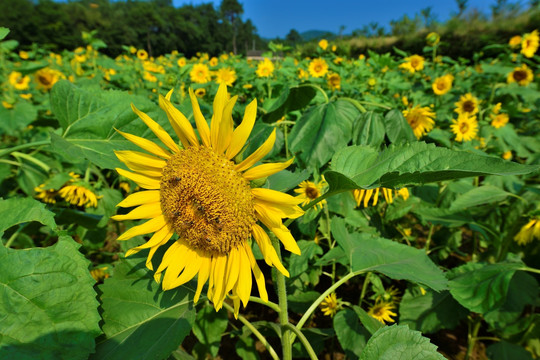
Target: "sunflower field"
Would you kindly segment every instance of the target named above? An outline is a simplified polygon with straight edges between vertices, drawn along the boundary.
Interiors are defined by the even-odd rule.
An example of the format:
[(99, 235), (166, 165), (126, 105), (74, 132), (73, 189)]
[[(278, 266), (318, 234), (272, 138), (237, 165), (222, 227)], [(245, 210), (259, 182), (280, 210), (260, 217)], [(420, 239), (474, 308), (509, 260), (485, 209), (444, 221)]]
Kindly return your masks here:
[(437, 51), (444, 40), (436, 33), (428, 34), (423, 52), (415, 55), (397, 49), (385, 54), (368, 53), (350, 59), (331, 41), (321, 40), (313, 56), (303, 59), (275, 44), (260, 58), (251, 59), (226, 53), (187, 58), (177, 51), (153, 58), (144, 50), (125, 45), (123, 54), (113, 59), (99, 52), (107, 46), (93, 33), (82, 33), (87, 46), (56, 54), (39, 47), (22, 52), (5, 27), (0, 29), (0, 239), (0, 359), (411, 359), (531, 359), (540, 357), (540, 321), (538, 287), (540, 268), (540, 111), (539, 34), (536, 30), (484, 48), (471, 59), (443, 57)]

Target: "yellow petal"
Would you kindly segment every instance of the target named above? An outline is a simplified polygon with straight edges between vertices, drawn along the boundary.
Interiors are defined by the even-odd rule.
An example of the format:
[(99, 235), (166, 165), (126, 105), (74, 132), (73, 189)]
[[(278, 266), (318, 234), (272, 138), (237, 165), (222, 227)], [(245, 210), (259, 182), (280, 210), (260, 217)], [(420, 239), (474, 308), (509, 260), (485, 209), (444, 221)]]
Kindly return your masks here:
[(201, 111), (199, 106), (198, 101), (192, 89), (189, 87), (189, 93), (192, 105), (193, 113), (198, 131), (202, 142), (206, 147), (210, 147), (211, 143), (210, 138), (210, 130), (208, 124)]
[(218, 142), (216, 150), (219, 154), (223, 154), (229, 145), (231, 141), (232, 136), (234, 127), (234, 123), (232, 118), (232, 114), (233, 108), (238, 96), (233, 96), (227, 103), (224, 109), (218, 136)]
[(160, 190), (150, 190), (148, 191), (142, 191), (132, 194), (127, 197), (116, 206), (120, 207), (131, 207), (147, 203), (156, 202), (160, 201)]
[(227, 276), (227, 280), (225, 290), (225, 294), (232, 290), (238, 281), (239, 271), (240, 271), (238, 249), (232, 249), (228, 255), (227, 266), (227, 271), (226, 269)]
[(160, 95), (159, 100), (160, 107), (166, 112), (169, 120), (175, 132), (185, 148), (189, 146), (198, 146), (199, 143), (193, 128), (191, 124), (187, 118), (166, 98)]
[(238, 281), (237, 286), (237, 294), (245, 307), (249, 301), (249, 297), (251, 293), (252, 282), (251, 269), (250, 263), (244, 247), (239, 247), (238, 251), (239, 257), (239, 261), (240, 269)]
[(158, 179), (135, 173), (122, 169), (116, 167), (116, 171), (121, 175), (133, 181), (138, 184), (141, 188), (152, 190), (160, 188), (160, 182)]
[(149, 140), (127, 133), (125, 133), (119, 130), (115, 130), (120, 134), (129, 141), (143, 149), (157, 156), (168, 159), (171, 157), (171, 154), (160, 146)]
[(131, 228), (117, 238), (118, 241), (131, 239), (136, 236), (155, 232), (161, 229), (166, 225), (165, 220), (163, 215), (161, 215), (152, 219), (141, 225), (136, 226)]
[(212, 148), (218, 150), (218, 143), (221, 124), (223, 115), (223, 111), (228, 100), (227, 86), (222, 83), (219, 87), (213, 102), (213, 115), (210, 128), (211, 134), (211, 140)]
[[(288, 205), (297, 205), (302, 203), (303, 199), (278, 191), (270, 189), (262, 188), (254, 188), (250, 190), (256, 199), (259, 199), (267, 202), (283, 204)], [(301, 193), (305, 191), (303, 189), (299, 189)]]
[(180, 275), (172, 284), (172, 288), (174, 288), (182, 285), (194, 278), (194, 277), (199, 271), (203, 262), (203, 258), (202, 258), (194, 251), (189, 249), (184, 255), (188, 260), (188, 261), (183, 271)]
[(121, 215), (115, 215), (110, 218), (117, 221), (127, 220), (140, 219), (147, 219), (156, 217), (162, 214), (160, 201), (153, 203), (149, 203), (139, 206), (127, 214)]
[(201, 266), (198, 275), (196, 292), (194, 298), (194, 302), (197, 302), (199, 298), (204, 285), (207, 281), (210, 273), (212, 261), (211, 257), (205, 256), (201, 256), (202, 260)]
[(250, 263), (251, 268), (253, 272), (259, 292), (259, 296), (263, 301), (268, 302), (268, 296), (265, 285), (265, 281), (264, 276), (262, 272), (258, 266), (253, 255), (252, 251), (247, 242), (245, 241), (244, 246), (246, 254)]
[(254, 125), (256, 119), (257, 109), (257, 102), (258, 101), (254, 100), (246, 107), (242, 123), (234, 130), (230, 144), (226, 151), (226, 158), (230, 160), (238, 154), (241, 150), (245, 144), (250, 135)]
[(214, 256), (214, 262), (215, 262), (213, 270), (213, 298), (212, 300), (214, 304), (215, 309), (218, 310), (222, 307), (222, 303), (225, 297), (226, 277), (225, 268), (226, 270), (227, 256), (225, 255)]
[(179, 242), (176, 242), (177, 246), (175, 251), (172, 253), (166, 269), (165, 274), (162, 281), (162, 286), (163, 290), (168, 290), (174, 288), (174, 283), (178, 278), (180, 274), (185, 268), (189, 261), (193, 260), (192, 259), (188, 251), (188, 247)]
[(127, 165), (128, 168), (134, 171), (146, 171), (148, 170), (156, 172), (161, 173), (161, 169), (166, 166), (166, 161), (150, 155), (141, 152), (133, 151), (114, 151), (118, 159)]
[(265, 208), (267, 211), (277, 215), (280, 218), (290, 218), (295, 219), (303, 215), (304, 211), (298, 206), (294, 205), (287, 205), (276, 203), (272, 203), (257, 199), (255, 198), (254, 203)]
[(236, 164), (235, 170), (239, 172), (243, 171), (252, 167), (256, 163), (266, 156), (272, 149), (275, 142), (276, 136), (276, 129), (274, 129), (271, 134), (265, 142), (253, 153), (237, 165)]
[(243, 177), (248, 180), (253, 180), (262, 178), (267, 177), (276, 173), (286, 168), (291, 165), (295, 158), (293, 158), (283, 163), (272, 163), (260, 165), (250, 169), (243, 173)]
[[(157, 248), (165, 243), (171, 238), (174, 233), (174, 229), (167, 224), (163, 228), (153, 234), (149, 241), (144, 244), (131, 249), (127, 251), (125, 256), (127, 257), (138, 252), (143, 249), (156, 247)], [(151, 256), (150, 257), (151, 260)]]
[(258, 225), (254, 224), (252, 227), (252, 232), (253, 236), (262, 252), (266, 263), (271, 266), (275, 266), (283, 275), (289, 277), (289, 272), (285, 269), (280, 260), (275, 249), (272, 244), (270, 239), (267, 233)]
[(156, 122), (152, 119), (146, 114), (140, 111), (132, 104), (131, 106), (133, 110), (145, 123), (150, 129), (168, 148), (174, 152), (179, 152), (179, 149), (177, 145), (166, 131)]
[(268, 212), (266, 208), (262, 207), (258, 207), (255, 205), (256, 214), (259, 220), (269, 228), (278, 238), (282, 242), (285, 247), (285, 249), (295, 254), (300, 255), (300, 250), (297, 244), (289, 230), (281, 223), (281, 219), (275, 214)]

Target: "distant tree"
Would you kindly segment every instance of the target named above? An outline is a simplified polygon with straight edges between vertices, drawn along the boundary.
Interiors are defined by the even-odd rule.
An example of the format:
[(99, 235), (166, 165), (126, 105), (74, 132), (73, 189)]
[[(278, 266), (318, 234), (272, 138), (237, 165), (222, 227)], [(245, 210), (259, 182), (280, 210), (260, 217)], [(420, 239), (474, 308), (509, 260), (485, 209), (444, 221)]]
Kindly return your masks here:
[(243, 6), (236, 0), (222, 0), (220, 7), (220, 11), (224, 19), (232, 26), (233, 32), (232, 41), (234, 54), (238, 53), (237, 52), (237, 48), (236, 41), (237, 33), (240, 17), (243, 13)]
[(343, 36), (344, 31), (346, 28), (346, 26), (344, 25), (340, 25), (338, 34), (339, 38), (342, 38)]
[(412, 34), (416, 32), (420, 26), (421, 21), (418, 15), (417, 15), (412, 19), (405, 14), (401, 19), (397, 20), (392, 20), (390, 23), (391, 27), (391, 31), (393, 35), (403, 35)]
[(285, 41), (290, 45), (295, 45), (300, 42), (302, 41), (302, 37), (298, 31), (294, 29), (291, 29), (287, 35), (286, 34)]
[(468, 0), (456, 0), (456, 1), (458, 8), (458, 12), (457, 16), (460, 17), (462, 16), (466, 9)]
[(426, 28), (430, 28), (434, 21), (434, 15), (432, 11), (432, 7), (430, 6), (428, 6), (420, 11), (421, 17), (422, 15), (424, 25)]

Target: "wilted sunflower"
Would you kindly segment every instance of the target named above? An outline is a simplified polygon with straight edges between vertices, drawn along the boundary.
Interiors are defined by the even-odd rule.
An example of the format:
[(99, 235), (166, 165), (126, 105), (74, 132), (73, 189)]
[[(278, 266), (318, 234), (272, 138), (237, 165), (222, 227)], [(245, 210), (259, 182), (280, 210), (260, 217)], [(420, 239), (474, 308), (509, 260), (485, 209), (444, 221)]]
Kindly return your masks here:
[(520, 245), (525, 245), (532, 241), (535, 238), (540, 239), (540, 218), (533, 218), (525, 225), (521, 228), (519, 232), (515, 235), (514, 240)]
[(532, 70), (525, 64), (521, 64), (523, 65), (520, 67), (516, 67), (512, 72), (508, 74), (507, 79), (507, 83), (509, 84), (515, 82), (522, 86), (525, 86), (532, 82), (534, 78)]
[(339, 74), (335, 73), (332, 73), (327, 76), (327, 83), (331, 90), (339, 90), (341, 87), (341, 78)]
[(153, 269), (151, 261), (156, 250), (167, 243), (175, 233), (179, 236), (168, 247), (154, 276), (157, 281), (161, 281), (164, 290), (175, 288), (189, 281), (197, 274), (198, 280), (194, 300), (198, 300), (204, 285), (209, 281), (208, 297), (219, 311), (227, 294), (233, 299), (236, 316), (241, 302), (246, 306), (251, 292), (253, 272), (262, 300), (268, 299), (263, 275), (255, 260), (250, 244), (252, 237), (256, 241), (268, 265), (273, 265), (285, 276), (290, 275), (281, 263), (266, 231), (257, 223), (257, 219), (274, 233), (288, 251), (300, 255), (300, 250), (290, 232), (282, 223), (282, 218), (297, 218), (304, 213), (297, 205), (301, 200), (274, 190), (251, 187), (251, 181), (267, 177), (288, 167), (294, 159), (281, 163), (270, 163), (253, 166), (271, 151), (276, 138), (275, 130), (255, 152), (238, 163), (233, 161), (242, 150), (252, 130), (256, 116), (257, 103), (254, 99), (246, 108), (242, 123), (234, 130), (232, 112), (237, 96), (230, 99), (225, 85), (221, 84), (214, 100), (212, 122), (208, 126), (193, 91), (189, 90), (195, 121), (201, 142), (197, 137), (193, 127), (185, 116), (170, 103), (171, 91), (159, 101), (182, 145), (180, 148), (160, 125), (132, 105), (133, 110), (163, 143), (163, 147), (143, 138), (118, 131), (121, 135), (148, 152), (116, 151), (116, 155), (132, 172), (117, 168), (119, 174), (132, 180), (145, 190), (131, 195), (117, 205), (123, 207), (137, 207), (128, 214), (113, 216), (114, 220), (151, 219), (143, 224), (133, 227), (121, 235), (117, 240), (126, 240), (139, 235), (154, 233), (147, 243), (129, 250), (126, 257), (143, 249), (150, 249), (146, 264), (148, 268)]
[(410, 109), (403, 110), (403, 114), (409, 124), (413, 130), (415, 136), (419, 139), (433, 129), (435, 123), (433, 119), (435, 116), (435, 114), (430, 107), (421, 107), (418, 105)]
[(404, 58), (405, 62), (399, 65), (399, 68), (402, 68), (407, 70), (411, 73), (413, 73), (417, 71), (421, 71), (424, 67), (424, 57), (423, 57), (419, 55), (414, 55)]
[(452, 83), (454, 79), (453, 75), (449, 74), (442, 76), (435, 79), (432, 85), (432, 88), (435, 94), (440, 96), (445, 94), (449, 91), (450, 91), (452, 87)]
[(526, 34), (522, 37), (522, 41), (521, 43), (522, 47), (521, 52), (523, 54), (528, 58), (529, 58), (533, 57), (539, 46), (540, 40), (538, 30), (534, 30), (533, 32)]
[(271, 60), (267, 58), (264, 58), (264, 60), (258, 63), (256, 73), (258, 77), (270, 77), (275, 69), (273, 64)]
[(216, 71), (215, 76), (216, 74), (216, 82), (219, 84), (223, 83), (227, 85), (228, 86), (232, 86), (233, 84), (236, 80), (237, 79), (235, 70), (234, 69), (226, 68), (221, 68)]
[(456, 136), (455, 140), (459, 142), (471, 140), (475, 138), (478, 132), (478, 123), (475, 116), (469, 116), (466, 114), (460, 114), (457, 119), (452, 120), (452, 125), (450, 125), (451, 130)]
[(469, 116), (475, 115), (479, 110), (479, 100), (470, 93), (468, 93), (462, 96), (461, 96), (459, 101), (455, 103), (456, 108), (454, 111), (461, 115), (461, 114), (465, 114)]
[(56, 195), (59, 193), (55, 190), (50, 188), (48, 189), (45, 188), (45, 184), (42, 184), (37, 187), (33, 188), (36, 193), (35, 197), (46, 203), (52, 204), (56, 203)]
[(509, 122), (509, 118), (508, 114), (503, 113), (499, 113), (501, 114), (492, 115), (492, 119), (491, 124), (494, 128), (499, 128), (503, 127)]
[[(327, 185), (327, 183), (323, 177), (318, 183), (316, 183), (309, 181), (303, 181), (299, 184), (297, 189), (293, 191), (298, 194), (297, 197), (302, 205), (306, 205), (308, 204), (322, 195), (323, 190)], [(323, 205), (326, 204), (326, 200), (322, 200), (315, 205), (316, 209), (318, 207), (322, 209)]]
[(316, 58), (311, 61), (309, 65), (308, 70), (311, 75), (312, 76), (317, 78), (325, 76), (328, 71), (328, 65), (324, 59), (320, 58)]
[(201, 63), (197, 64), (194, 64), (193, 67), (190, 72), (190, 78), (192, 82), (201, 84), (206, 83), (210, 81), (211, 75), (209, 68), (204, 64), (199, 64)]
[(35, 74), (36, 80), (39, 87), (45, 90), (51, 89), (55, 83), (61, 79), (65, 79), (65, 76), (60, 71), (49, 68), (45, 68), (38, 70)]
[(374, 305), (369, 309), (368, 314), (379, 321), (384, 324), (385, 322), (390, 323), (396, 321), (390, 317), (398, 315), (392, 311), (395, 307), (394, 303), (385, 301), (382, 301), (378, 299)]

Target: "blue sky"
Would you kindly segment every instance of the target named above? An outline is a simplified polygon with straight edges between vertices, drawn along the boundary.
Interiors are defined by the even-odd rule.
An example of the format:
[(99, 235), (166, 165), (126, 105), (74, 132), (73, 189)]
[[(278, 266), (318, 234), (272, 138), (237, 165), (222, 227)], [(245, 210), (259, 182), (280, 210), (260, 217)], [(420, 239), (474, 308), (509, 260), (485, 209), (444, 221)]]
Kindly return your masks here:
[[(265, 38), (284, 37), (293, 28), (300, 32), (311, 30), (326, 30), (337, 33), (342, 24), (346, 27), (344, 33), (348, 33), (372, 22), (377, 22), (381, 25), (387, 26), (391, 20), (399, 19), (405, 14), (412, 16), (430, 5), (438, 21), (446, 21), (452, 13), (456, 13), (458, 9), (455, 0), (439, 0), (435, 1), (417, 0), (327, 0), (238, 0), (243, 4), (244, 10), (243, 20), (251, 19), (258, 31), (259, 35)], [(468, 0), (468, 8), (474, 7), (487, 14), (490, 14), (490, 5), (495, 4), (496, 0)], [(214, 3), (217, 9), (222, 0), (172, 0), (175, 6), (186, 4)], [(528, 1), (524, 0), (511, 0), (512, 4), (518, 2), (525, 7)]]

